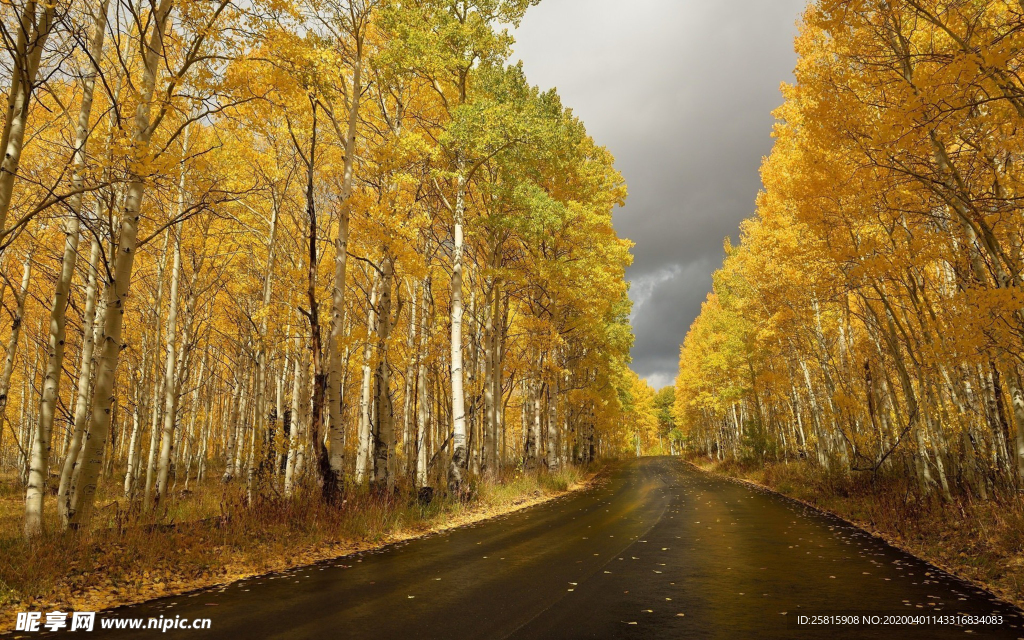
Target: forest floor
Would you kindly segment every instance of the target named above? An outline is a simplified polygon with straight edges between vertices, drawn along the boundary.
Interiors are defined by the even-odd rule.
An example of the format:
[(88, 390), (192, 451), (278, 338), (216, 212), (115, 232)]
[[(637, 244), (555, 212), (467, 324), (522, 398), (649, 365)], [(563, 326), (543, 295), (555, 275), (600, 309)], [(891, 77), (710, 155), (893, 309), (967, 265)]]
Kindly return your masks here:
[(857, 475), (830, 473), (806, 461), (760, 464), (710, 460), (705, 456), (688, 457), (689, 462), (706, 471), (762, 486), (838, 516), (883, 539), (892, 545), (993, 593), (1024, 609), (1024, 496), (999, 495), (984, 501), (958, 496), (951, 502), (941, 500), (937, 494), (930, 500), (919, 501), (905, 478), (861, 473)]
[(9, 475), (0, 479), (0, 634), (13, 628), (17, 611), (95, 611), (209, 587), (363, 551), (465, 525), (529, 507), (589, 486), (601, 469), (595, 467), (588, 470), (565, 468), (554, 474), (507, 472), (500, 482), (475, 484), (473, 495), (467, 502), (438, 496), (427, 506), (404, 492), (389, 498), (367, 492), (350, 494), (341, 508), (326, 507), (313, 497), (269, 500), (246, 507), (243, 492), (235, 485), (221, 485), (218, 475), (189, 491), (179, 491), (158, 520), (128, 511), (123, 500), (99, 495), (95, 528), (87, 535), (59, 534), (55, 514), (42, 538), (28, 543), (21, 534), (25, 490)]

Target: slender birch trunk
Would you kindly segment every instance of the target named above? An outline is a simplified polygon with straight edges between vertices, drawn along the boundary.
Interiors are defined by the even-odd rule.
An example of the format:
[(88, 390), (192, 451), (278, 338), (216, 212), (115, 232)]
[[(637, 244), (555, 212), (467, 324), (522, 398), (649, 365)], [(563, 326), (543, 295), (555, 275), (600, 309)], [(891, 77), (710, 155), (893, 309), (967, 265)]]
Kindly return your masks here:
[(240, 421), (240, 411), (242, 387), (241, 381), (236, 381), (234, 387), (234, 391), (230, 405), (228, 410), (229, 414), (227, 424), (227, 441), (225, 449), (225, 471), (222, 477), (222, 482), (226, 483), (231, 481), (234, 477), (235, 473), (235, 451), (237, 447), (238, 426)]
[(526, 466), (529, 468), (535, 467), (539, 459), (539, 451), (541, 435), (542, 411), (542, 398), (545, 387), (542, 383), (536, 382), (532, 385), (532, 418), (527, 438), (526, 453)]
[(135, 480), (137, 473), (139, 451), (138, 451), (141, 439), (141, 423), (140, 414), (143, 408), (143, 384), (137, 381), (136, 401), (132, 413), (132, 424), (125, 477), (123, 486), (125, 498), (131, 500), (135, 486)]
[(428, 338), (429, 325), (428, 320), (431, 281), (428, 275), (424, 282), (422, 290), (422, 311), (420, 315), (420, 325), (419, 347), (417, 357), (417, 363), (418, 371), (416, 376), (417, 394), (416, 443), (416, 457), (415, 486), (420, 487), (426, 486), (428, 481), (427, 469), (428, 459), (428, 451), (426, 440), (429, 427), (429, 402), (427, 386), (428, 382), (427, 376), (428, 372), (425, 355), (429, 345)]
[[(212, 438), (212, 428), (214, 412), (211, 408), (206, 413), (203, 424), (201, 446), (197, 468), (196, 481), (200, 485), (205, 478), (206, 465), (209, 453), (209, 448)], [(210, 381), (207, 393), (207, 406), (211, 405), (214, 394), (214, 383)], [(223, 398), (219, 404), (223, 407)], [(213, 377), (213, 371), (210, 376)]]
[[(161, 409), (166, 381), (161, 372), (157, 371), (154, 375), (154, 383), (155, 387), (150, 410), (150, 438), (148, 451), (143, 499), (143, 504), (150, 505), (156, 482), (158, 450), (160, 445), (161, 421), (162, 413)], [(156, 339), (159, 340), (159, 334)]]
[[(193, 389), (188, 428), (182, 435), (183, 445), (181, 459), (185, 464), (185, 489), (188, 489), (191, 466), (193, 443), (196, 436), (196, 426), (199, 413), (199, 404), (208, 362), (208, 349), (203, 355)], [(174, 486), (177, 486), (178, 476), (176, 465)]]
[(502, 399), (500, 380), (499, 336), (501, 319), (499, 315), (500, 310), (498, 282), (493, 281), (487, 296), (485, 315), (485, 325), (483, 334), (484, 346), (484, 401), (483, 464), (484, 471), (492, 478), (496, 476), (498, 469), (499, 406)]
[(175, 236), (172, 267), (170, 276), (169, 303), (165, 333), (165, 358), (164, 385), (162, 402), (164, 407), (160, 441), (160, 450), (157, 466), (156, 489), (153, 501), (153, 507), (159, 507), (166, 493), (177, 408), (177, 384), (176, 375), (178, 362), (176, 348), (179, 287), (181, 275), (181, 229), (172, 230)]
[(23, 262), (23, 271), (22, 278), (16, 299), (15, 314), (12, 320), (12, 326), (6, 351), (5, 361), (3, 370), (0, 374), (0, 424), (6, 417), (6, 408), (9, 398), (10, 383), (14, 369), (20, 332), (23, 324), (25, 307), (27, 301), (32, 267), (33, 249), (26, 256)]
[(0, 240), (6, 229), (7, 218), (13, 198), (15, 181), (19, 168), (32, 98), (44, 47), (53, 27), (55, 14), (58, 2), (44, 2), (42, 11), (37, 18), (37, 0), (28, 0), (19, 19), (19, 31), (11, 73), (12, 80), (8, 98), (8, 110), (0, 146), (5, 152), (0, 168)]
[[(256, 394), (254, 406), (254, 437), (250, 451), (257, 446), (256, 438), (261, 438), (264, 431), (263, 426), (268, 417), (266, 409), (266, 390), (268, 383), (267, 348), (266, 344), (269, 310), (272, 298), (274, 265), (276, 256), (276, 241), (279, 223), (279, 207), (275, 199), (269, 230), (268, 247), (268, 255), (263, 285), (262, 308), (263, 312), (258, 327), (256, 363), (257, 367)], [(251, 500), (255, 487), (257, 468), (250, 462), (247, 474), (247, 490)]]
[[(311, 404), (312, 400), (311, 395), (309, 364), (301, 363), (299, 375), (299, 394), (297, 401), (293, 400), (293, 406), (296, 412), (293, 417), (297, 439), (293, 472), (293, 488), (303, 475), (309, 444), (309, 424)], [(295, 366), (300, 366), (298, 359)]]
[(345, 322), (345, 295), (350, 219), (359, 112), (362, 89), (362, 36), (358, 32), (355, 36), (355, 54), (346, 133), (343, 143), (345, 148), (341, 194), (339, 228), (336, 243), (335, 268), (332, 295), (332, 315), (328, 346), (327, 402), (330, 420), (329, 438), (330, 452), (330, 472), (335, 477), (331, 480), (340, 490), (344, 476), (344, 421), (342, 413), (343, 392), (342, 381), (343, 370), (341, 341)]
[(247, 427), (249, 419), (249, 395), (251, 391), (251, 379), (247, 372), (244, 381), (244, 386), (242, 387), (237, 414), (237, 419), (235, 425), (235, 442), (233, 452), (233, 471), (235, 475), (239, 475), (244, 468), (242, 462), (242, 455), (245, 447), (248, 428)]
[(382, 262), (382, 270), (378, 338), (378, 362), (376, 376), (376, 416), (374, 434), (374, 482), (378, 487), (391, 489), (393, 485), (394, 412), (390, 392), (390, 373), (388, 359), (388, 344), (392, 321), (392, 295), (393, 259), (386, 256)]
[(462, 326), (463, 320), (463, 260), (465, 197), (465, 180), (460, 160), (456, 180), (456, 202), (454, 210), (454, 231), (453, 262), (451, 284), (451, 359), (452, 423), (453, 428), (452, 445), (452, 456), (449, 468), (449, 488), (454, 494), (462, 490), (463, 474), (468, 462), (465, 410)]
[(302, 439), (306, 416), (305, 408), (308, 404), (308, 398), (305, 393), (307, 386), (307, 367), (301, 364), (297, 357), (294, 369), (291, 405), (291, 427), (289, 437), (289, 446), (286, 466), (284, 486), (285, 497), (291, 498), (294, 492), (295, 480), (301, 469), (304, 447)]
[[(286, 352), (283, 365), (277, 378), (275, 393), (274, 427), (280, 422), (281, 426), (281, 438), (290, 437), (290, 430), (285, 428), (286, 424), (284, 418), (285, 387), (287, 380), (290, 361)], [(272, 470), (272, 475), (278, 475), (283, 472), (287, 449), (282, 446), (278, 446), (278, 441), (274, 441), (271, 453), (274, 466)]]
[(1024, 479), (1024, 386), (1017, 368), (1013, 365), (1006, 376), (1008, 381), (1013, 412), (1016, 429), (1015, 433), (1016, 455), (1017, 469), (1019, 477)]
[(371, 395), (373, 343), (371, 339), (371, 332), (375, 331), (378, 284), (376, 278), (371, 292), (367, 323), (367, 335), (364, 347), (363, 357), (357, 458), (356, 465), (356, 482), (360, 484), (364, 482), (370, 466), (370, 461), (373, 455), (373, 442), (371, 436)]
[(26, 408), (30, 391), (30, 376), (28, 359), (23, 357), (23, 369), (22, 390), (19, 405), (18, 428), (18, 437), (19, 449), (16, 463), (18, 480), (23, 483), (28, 481), (25, 475), (28, 463), (27, 452), (31, 446), (31, 438), (32, 434), (26, 419)]
[(78, 465), (89, 411), (89, 393), (93, 367), (93, 355), (95, 343), (95, 328), (97, 324), (98, 270), (101, 248), (100, 243), (94, 238), (91, 243), (83, 320), (83, 335), (76, 396), (73, 432), (62, 469), (57, 496), (58, 511), (63, 525), (67, 526), (67, 518), (70, 505), (69, 501), (72, 478)]
[(407, 473), (415, 464), (414, 457), (413, 418), (412, 413), (414, 405), (415, 381), (417, 359), (421, 356), (416, 350), (417, 313), (418, 309), (416, 285), (410, 281), (409, 287), (411, 296), (409, 323), (407, 339), (407, 348), (409, 356), (405, 374), (403, 400), (403, 433), (402, 440), (404, 465), (402, 472)]

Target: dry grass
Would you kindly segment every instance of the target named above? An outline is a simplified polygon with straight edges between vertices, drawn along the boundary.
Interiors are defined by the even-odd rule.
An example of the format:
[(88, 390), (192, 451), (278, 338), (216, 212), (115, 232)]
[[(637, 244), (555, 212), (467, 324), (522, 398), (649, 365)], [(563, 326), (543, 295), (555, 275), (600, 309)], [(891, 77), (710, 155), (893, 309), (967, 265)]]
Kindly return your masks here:
[(496, 483), (475, 483), (467, 501), (440, 497), (423, 506), (406, 490), (387, 495), (365, 491), (352, 492), (340, 508), (325, 506), (308, 489), (292, 500), (266, 499), (247, 507), (240, 489), (212, 480), (192, 492), (177, 494), (161, 517), (133, 512), (122, 500), (102, 499), (95, 529), (84, 535), (57, 534), (56, 522), (48, 522), (47, 535), (28, 543), (21, 535), (22, 493), (12, 478), (0, 478), (0, 617), (0, 632), (13, 624), (15, 610), (94, 610), (169, 595), (339, 556), (473, 522), (542, 502), (585, 485), (596, 473), (570, 468), (551, 474), (509, 472)]
[(920, 500), (907, 478), (895, 475), (860, 473), (854, 475), (830, 473), (805, 461), (766, 464), (761, 466), (731, 462), (709, 462), (705, 456), (690, 460), (702, 469), (754, 482), (844, 518), (918, 557), (984, 587), (1018, 606), (1024, 606), (1024, 499), (1018, 494), (1002, 493), (986, 501), (973, 500), (969, 497), (957, 497), (951, 502), (942, 501), (938, 495)]

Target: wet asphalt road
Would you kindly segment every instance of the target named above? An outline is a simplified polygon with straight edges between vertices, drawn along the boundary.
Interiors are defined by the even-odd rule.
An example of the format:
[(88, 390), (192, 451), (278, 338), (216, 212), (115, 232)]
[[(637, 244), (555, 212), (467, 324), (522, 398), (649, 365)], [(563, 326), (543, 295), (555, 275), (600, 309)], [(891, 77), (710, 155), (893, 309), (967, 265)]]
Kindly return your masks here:
[[(616, 466), (598, 487), (474, 526), (275, 575), (251, 579), (220, 588), (116, 610), (113, 615), (127, 618), (154, 617), (211, 618), (210, 631), (94, 631), (89, 637), (276, 638), (752, 638), (881, 638), (1024, 637), (1024, 622), (1019, 611), (849, 525), (776, 495), (700, 472), (673, 458), (644, 458)], [(829, 615), (1000, 615), (1003, 624), (900, 626), (883, 625), (825, 626), (798, 625), (798, 616)]]

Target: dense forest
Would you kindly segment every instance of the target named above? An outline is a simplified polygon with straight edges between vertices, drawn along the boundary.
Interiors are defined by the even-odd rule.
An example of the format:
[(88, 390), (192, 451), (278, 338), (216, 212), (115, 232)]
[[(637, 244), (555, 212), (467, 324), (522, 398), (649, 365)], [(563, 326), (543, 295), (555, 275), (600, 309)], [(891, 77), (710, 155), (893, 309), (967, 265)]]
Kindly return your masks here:
[(906, 479), (899, 504), (923, 498), (948, 501), (961, 497), (982, 501), (1017, 491), (1024, 481), (1024, 223), (1021, 206), (1024, 91), (1019, 72), (1024, 59), (1024, 6), (1020, 2), (964, 0), (820, 0), (807, 9), (798, 41), (795, 83), (784, 87), (785, 103), (776, 113), (775, 148), (764, 162), (756, 215), (743, 224), (738, 247), (726, 242), (726, 260), (682, 348), (674, 411), (693, 451), (716, 460), (734, 459), (758, 464), (801, 460), (833, 476)]
[[(6, 0), (0, 3), (0, 88), (7, 93), (0, 143), (0, 630), (32, 631), (84, 613), (119, 619), (115, 607), (188, 593), (196, 600), (141, 604), (160, 620), (215, 620), (218, 635), (318, 637), (370, 630), (386, 637), (452, 637), (470, 623), (479, 637), (619, 637), (634, 624), (642, 634), (791, 637), (794, 618), (833, 618), (853, 597), (870, 612), (958, 612), (950, 621), (907, 622), (973, 628), (1024, 620), (1024, 496), (1024, 80), (1024, 0), (810, 0), (799, 23), (793, 79), (775, 97), (773, 151), (761, 162), (761, 190), (680, 348), (676, 385), (657, 390), (631, 369), (634, 313), (627, 276), (634, 246), (612, 224), (628, 193), (614, 159), (560, 96), (529, 81), (512, 37), (537, 0)], [(651, 285), (636, 267), (638, 313), (679, 312), (670, 291)], [(708, 223), (685, 199), (680, 211), (644, 209), (635, 236), (672, 227), (663, 215)], [(656, 13), (704, 21), (698, 4), (669, 0), (638, 13), (645, 37)], [(659, 89), (718, 103), (695, 73), (691, 87), (662, 82), (642, 99), (671, 100)], [(605, 93), (620, 90), (604, 61), (586, 57)], [(635, 61), (645, 54), (612, 38), (608, 54)], [(732, 63), (725, 54), (703, 63), (718, 83)], [(704, 128), (719, 149), (731, 147), (731, 133)], [(742, 161), (730, 150), (728, 177), (742, 183)], [(650, 83), (673, 77), (664, 59)], [(658, 160), (650, 138), (634, 146)], [(690, 270), (666, 270), (677, 286)], [(624, 109), (618, 125), (644, 118)], [(637, 366), (654, 361), (640, 344)]]
[(228, 0), (15, 1), (2, 5), (3, 78), (7, 91), (0, 174), (0, 253), (5, 359), (0, 380), (0, 467), (25, 495), (24, 534), (87, 528), (110, 503), (136, 518), (159, 519), (178, 496), (236, 486), (249, 504), (304, 494), (341, 509), (347, 495), (364, 490), (413, 494), (426, 486), (457, 497), (508, 469), (548, 471), (655, 444), (650, 388), (627, 369), (632, 338), (625, 275), (631, 244), (616, 235), (610, 219), (627, 194), (610, 154), (595, 143), (555, 92), (535, 89), (509, 57), (512, 40), (505, 27), (521, 20), (530, 0), (349, 0), (232, 3)]

